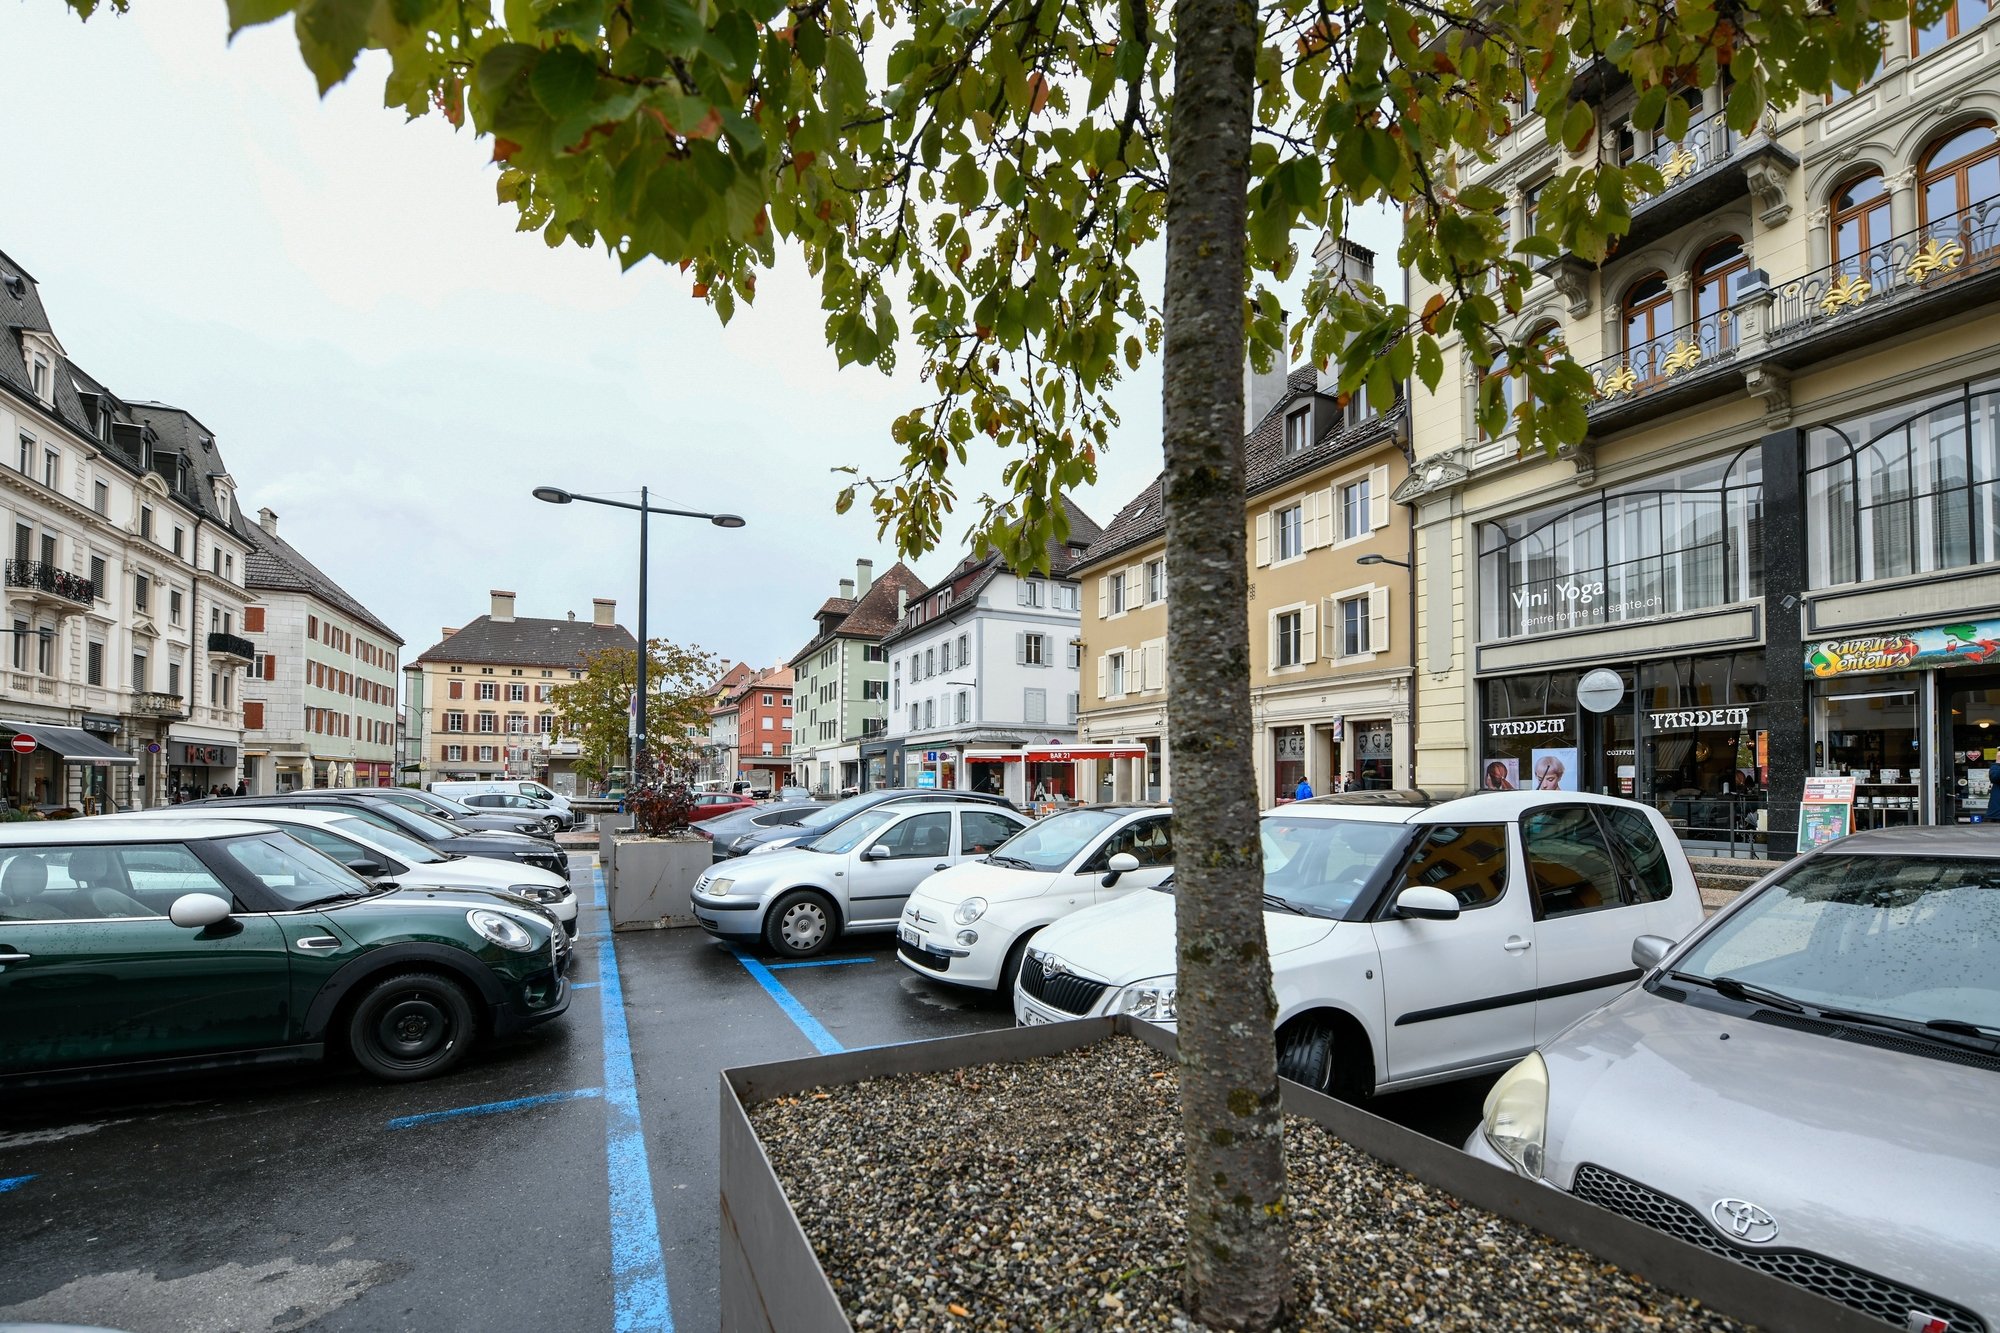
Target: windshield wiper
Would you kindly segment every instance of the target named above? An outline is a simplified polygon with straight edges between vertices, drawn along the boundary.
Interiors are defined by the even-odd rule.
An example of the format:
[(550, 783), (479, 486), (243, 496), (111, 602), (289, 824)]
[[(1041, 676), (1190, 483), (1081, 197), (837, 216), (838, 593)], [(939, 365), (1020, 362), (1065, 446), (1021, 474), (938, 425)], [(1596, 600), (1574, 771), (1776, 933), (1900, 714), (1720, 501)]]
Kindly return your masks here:
[(1036, 869), (1032, 864), (1020, 858), (1011, 855), (989, 854), (985, 857), (987, 864), (1017, 867), (1029, 871)]
[(374, 891), (370, 890), (359, 891), (346, 890), (339, 893), (325, 896), (297, 905), (294, 910), (304, 910), (333, 903), (358, 900), (372, 896)]
[(1834, 1009), (1820, 1009), (1819, 1016), (1835, 1021), (1899, 1032), (1946, 1045), (1989, 1052), (2000, 1051), (2000, 1033), (1973, 1023), (1953, 1019), (1913, 1020), (1865, 1012)]
[(1264, 903), (1297, 915), (1326, 919), (1329, 914), (1305, 905), (1298, 904), (1275, 894), (1264, 892), (1262, 896)]
[(1705, 986), (1731, 998), (1793, 1013), (1807, 1013), (1807, 1006), (1783, 993), (1730, 976), (1704, 977), (1682, 972), (1673, 972), (1668, 974), (1675, 979)]

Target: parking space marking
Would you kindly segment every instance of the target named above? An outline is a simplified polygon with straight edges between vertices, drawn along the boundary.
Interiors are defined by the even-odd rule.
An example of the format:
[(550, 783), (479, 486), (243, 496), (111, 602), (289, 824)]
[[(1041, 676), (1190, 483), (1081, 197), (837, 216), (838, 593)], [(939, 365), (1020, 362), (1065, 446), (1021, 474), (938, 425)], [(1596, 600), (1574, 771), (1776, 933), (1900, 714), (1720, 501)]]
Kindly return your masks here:
[(571, 991), (598, 988), (599, 982), (573, 982), (570, 987)]
[(673, 1325), (658, 1219), (640, 1113), (629, 1029), (624, 1009), (621, 980), (613, 941), (606, 935), (597, 944), (604, 1061), (604, 1088), (615, 1333), (672, 1333)]
[(601, 865), (593, 864), (593, 870), (594, 906), (600, 909), (606, 908), (606, 884), (604, 872)]
[(872, 963), (875, 959), (868, 957), (848, 957), (840, 958), (774, 963), (765, 965), (772, 971), (789, 969)]
[(731, 946), (731, 951), (745, 969), (771, 997), (821, 1054), (841, 1053), (845, 1048), (784, 986), (768, 966)]
[(460, 1118), (494, 1115), (541, 1105), (601, 1097), (604, 1089), (593, 1087), (530, 1096), (427, 1113), (398, 1117), (387, 1121), (387, 1129), (400, 1130)]
[(29, 1174), (10, 1178), (0, 1178), (0, 1193), (7, 1192), (18, 1188), (37, 1178), (36, 1174)]

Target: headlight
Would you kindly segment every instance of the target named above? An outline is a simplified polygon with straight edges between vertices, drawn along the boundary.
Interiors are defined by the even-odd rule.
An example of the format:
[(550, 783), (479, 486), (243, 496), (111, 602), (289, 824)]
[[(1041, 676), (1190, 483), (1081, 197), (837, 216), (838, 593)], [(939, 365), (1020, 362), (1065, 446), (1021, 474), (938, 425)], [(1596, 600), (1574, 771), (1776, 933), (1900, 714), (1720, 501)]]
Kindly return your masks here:
[(1177, 1021), (1177, 987), (1175, 977), (1170, 975), (1145, 980), (1123, 988), (1119, 993), (1116, 1010), (1140, 1019), (1157, 1023)]
[(727, 896), (734, 882), (732, 878), (725, 877), (711, 880), (704, 887), (704, 891), (714, 896)]
[(1539, 1053), (1531, 1053), (1501, 1077), (1484, 1100), (1483, 1134), (1495, 1151), (1525, 1173), (1539, 1179), (1544, 1162), (1548, 1085), (1547, 1066)]
[(509, 891), (526, 897), (539, 903), (559, 903), (564, 896), (564, 889), (532, 884), (517, 884), (509, 886)]
[(969, 925), (977, 921), (987, 910), (988, 902), (982, 897), (975, 896), (966, 899), (959, 904), (954, 912), (954, 920), (961, 925)]
[(535, 951), (538, 946), (532, 935), (515, 920), (498, 912), (486, 909), (474, 909), (467, 913), (468, 924), (483, 938), (507, 950), (526, 953)]

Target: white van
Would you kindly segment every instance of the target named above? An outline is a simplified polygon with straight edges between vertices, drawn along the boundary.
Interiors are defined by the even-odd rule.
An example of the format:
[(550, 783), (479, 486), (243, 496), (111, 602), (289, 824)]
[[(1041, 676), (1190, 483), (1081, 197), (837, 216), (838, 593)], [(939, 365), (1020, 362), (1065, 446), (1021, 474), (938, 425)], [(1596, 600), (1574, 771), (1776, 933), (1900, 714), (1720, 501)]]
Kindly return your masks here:
[(439, 796), (462, 802), (469, 796), (495, 794), (524, 796), (543, 803), (562, 814), (566, 826), (573, 826), (576, 816), (567, 797), (538, 782), (528, 780), (455, 781), (430, 782), (428, 790)]

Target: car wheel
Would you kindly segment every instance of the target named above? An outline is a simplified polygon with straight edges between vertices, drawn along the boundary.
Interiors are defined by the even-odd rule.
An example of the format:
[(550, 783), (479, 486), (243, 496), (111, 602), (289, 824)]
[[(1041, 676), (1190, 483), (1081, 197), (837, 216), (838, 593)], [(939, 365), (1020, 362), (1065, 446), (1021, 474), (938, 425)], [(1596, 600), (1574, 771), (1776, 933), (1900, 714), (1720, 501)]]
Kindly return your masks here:
[(546, 817), (541, 821), (540, 828), (543, 835), (547, 837), (554, 837), (560, 828), (559, 821), (553, 817)]
[(791, 957), (803, 957), (818, 953), (828, 947), (838, 927), (831, 903), (821, 894), (812, 890), (798, 889), (784, 894), (773, 903), (766, 916), (764, 932), (767, 944), (776, 952)]
[(1026, 950), (1035, 931), (1025, 933), (1012, 944), (1003, 963), (996, 987), (996, 993), (1010, 1002), (1024, 962)]
[(347, 1027), (348, 1047), (365, 1072), (385, 1081), (410, 1081), (436, 1076), (456, 1066), (467, 1053), (478, 1027), (474, 1008), (463, 987), (455, 981), (428, 972), (394, 975), (373, 983), (354, 1008)]
[(1277, 1071), (1280, 1076), (1327, 1095), (1334, 1095), (1332, 1084), (1335, 1066), (1335, 1038), (1330, 1027), (1315, 1023), (1308, 1023), (1285, 1033), (1280, 1039), (1277, 1060)]

